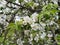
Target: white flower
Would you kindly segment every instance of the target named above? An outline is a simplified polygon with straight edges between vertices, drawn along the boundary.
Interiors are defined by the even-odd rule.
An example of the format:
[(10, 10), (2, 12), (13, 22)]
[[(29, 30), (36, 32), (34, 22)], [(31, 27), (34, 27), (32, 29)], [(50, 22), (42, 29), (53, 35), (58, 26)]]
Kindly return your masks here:
[(52, 25), (56, 22), (52, 21), (50, 22), (48, 22), (47, 25)]
[(25, 21), (23, 21), (23, 25), (27, 25), (27, 22)]
[(31, 17), (34, 22), (36, 22), (38, 20), (37, 16), (38, 18), (38, 14), (36, 12), (34, 13), (33, 13)]
[(0, 7), (5, 7), (7, 2), (4, 0), (0, 0)]
[(33, 8), (39, 6), (39, 3), (32, 3), (34, 4), (30, 7), (33, 9), (35, 9)]
[(40, 22), (41, 26), (44, 27), (46, 26), (46, 24), (42, 22)]
[(35, 23), (33, 23), (32, 25), (31, 23), (31, 28), (34, 30), (38, 30), (39, 28), (39, 24)]
[(33, 39), (33, 35), (31, 33), (30, 35), (29, 41), (30, 43)]
[(32, 24), (33, 23), (32, 19), (28, 16), (24, 16), (26, 17), (23, 17), (23, 21), (24, 19), (23, 24), (26, 25), (27, 23)]
[(56, 1), (54, 1), (54, 4), (58, 4), (58, 2)]
[(20, 17), (19, 16), (15, 16), (15, 22), (20, 21)]
[(25, 30), (24, 33), (25, 35), (29, 36), (29, 34), (30, 30)]
[(7, 8), (2, 11), (5, 13), (9, 13), (11, 11), (10, 8)]
[(56, 20), (60, 19), (59, 18), (58, 14), (56, 17), (55, 15)]
[(45, 32), (45, 28), (46, 24), (42, 22), (40, 22), (39, 30), (43, 32), (44, 30)]
[(2, 15), (4, 14), (0, 15), (0, 18), (5, 19), (6, 19), (6, 15)]
[(0, 23), (3, 24), (5, 24), (3, 23), (7, 21), (5, 21), (6, 19), (6, 15), (0, 15)]
[(47, 33), (43, 32), (40, 37), (42, 38), (40, 39), (44, 39), (46, 35), (46, 34)]
[(39, 35), (37, 33), (34, 39), (37, 43), (39, 39)]
[(60, 11), (60, 8), (58, 8), (59, 9)]
[(2, 24), (6, 21), (4, 19), (0, 18), (0, 23)]
[[(31, 28), (34, 30), (46, 31), (44, 29), (46, 28), (37, 23), (33, 23), (32, 25), (31, 23)], [(44, 24), (44, 26), (45, 26), (45, 25)]]
[(1, 0), (1, 3), (5, 5), (7, 2), (5, 0)]
[(50, 38), (54, 36), (51, 34), (46, 35)]
[(23, 41), (20, 39), (22, 38), (18, 39), (17, 40), (17, 44), (19, 45), (23, 45)]
[(18, 4), (20, 4), (19, 1), (19, 0), (14, 1)]
[(54, 4), (58, 4), (58, 0), (51, 0)]
[(34, 3), (34, 6), (38, 6), (40, 4), (38, 3)]
[(27, 3), (31, 1), (32, 0), (23, 0)]
[(0, 14), (2, 11), (3, 10), (0, 10)]

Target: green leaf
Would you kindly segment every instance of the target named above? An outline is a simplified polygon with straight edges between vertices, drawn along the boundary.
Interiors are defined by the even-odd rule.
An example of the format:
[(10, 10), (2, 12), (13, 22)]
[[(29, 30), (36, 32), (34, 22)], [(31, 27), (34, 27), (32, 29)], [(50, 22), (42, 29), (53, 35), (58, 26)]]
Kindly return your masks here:
[(27, 8), (28, 7), (32, 7), (34, 3), (35, 2), (28, 2), (30, 3), (26, 3)]
[(56, 38), (56, 39), (58, 42), (57, 41), (58, 45), (60, 45), (60, 35), (58, 34)]
[(21, 30), (21, 27), (22, 21), (18, 21), (17, 23), (16, 21), (15, 27), (16, 25), (16, 30)]
[(49, 12), (54, 15), (57, 14), (55, 13), (59, 11), (55, 9), (53, 9)]
[(24, 1), (23, 0), (19, 0), (20, 3)]
[(0, 37), (0, 42), (3, 42), (4, 38), (5, 37)]
[(50, 15), (50, 11), (46, 11), (45, 10), (44, 15)]
[(7, 28), (9, 28), (13, 30), (14, 28), (15, 30), (15, 26), (16, 27), (14, 23), (10, 23)]
[(8, 35), (7, 33), (7, 37), (11, 37), (11, 39), (14, 34), (14, 30), (9, 30)]
[(39, 22), (40, 22), (43, 16), (43, 14), (39, 14), (38, 19), (39, 17)]

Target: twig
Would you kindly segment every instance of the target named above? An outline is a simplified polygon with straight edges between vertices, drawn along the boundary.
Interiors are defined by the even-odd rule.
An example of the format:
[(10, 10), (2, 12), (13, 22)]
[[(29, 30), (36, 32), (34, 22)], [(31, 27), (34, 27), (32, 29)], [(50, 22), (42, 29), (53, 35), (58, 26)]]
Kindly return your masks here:
[(19, 6), (23, 9), (26, 9), (32, 12), (40, 12), (42, 10), (40, 9), (34, 9), (25, 7), (16, 3), (10, 2), (12, 1), (4, 0), (7, 1), (9, 3), (11, 3), (15, 5)]

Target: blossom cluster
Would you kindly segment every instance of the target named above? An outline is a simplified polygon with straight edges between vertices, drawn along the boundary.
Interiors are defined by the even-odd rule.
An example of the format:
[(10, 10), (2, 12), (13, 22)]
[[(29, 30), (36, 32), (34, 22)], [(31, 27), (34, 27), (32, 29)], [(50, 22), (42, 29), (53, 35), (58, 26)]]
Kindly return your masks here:
[[(20, 25), (23, 25), (21, 27), (24, 28), (24, 36), (26, 36), (24, 38), (27, 37), (27, 39), (26, 40), (29, 40), (27, 42), (29, 42), (29, 44), (33, 45), (33, 41), (36, 41), (36, 43), (40, 44), (38, 42), (39, 42), (39, 40), (41, 40), (41, 39), (44, 40), (45, 38), (48, 37), (48, 40), (47, 40), (48, 43), (48, 40), (51, 40), (52, 37), (53, 37), (53, 35), (51, 31), (48, 31), (48, 33), (46, 33), (46, 27), (51, 28), (49, 26), (56, 25), (56, 27), (54, 29), (59, 28), (59, 27), (57, 23), (55, 23), (53, 20), (50, 21), (50, 20), (48, 20), (46, 22), (43, 22), (41, 21), (41, 22), (38, 22), (39, 20), (38, 20), (38, 16), (40, 15), (36, 12), (31, 15), (30, 17), (29, 16), (24, 16), (24, 17), (17, 16), (17, 15), (15, 16), (15, 24), (17, 24), (18, 21), (20, 23)], [(23, 39), (23, 40), (19, 39), (17, 40), (17, 44), (19, 44), (19, 45), (21, 44), (22, 45), (25, 43), (25, 40)], [(22, 43), (18, 43), (19, 41), (18, 40), (21, 40), (20, 42)], [(26, 30), (25, 27), (27, 28)], [(21, 22), (23, 22), (21, 23)], [(24, 27), (24, 26), (26, 26)], [(30, 27), (28, 28), (28, 27)], [(30, 37), (28, 38), (28, 37)], [(53, 29), (53, 28), (52, 28)], [(22, 30), (22, 29), (21, 29)]]
[[(55, 32), (56, 30), (59, 31), (56, 29), (59, 29), (59, 26), (60, 22), (58, 22), (59, 20), (58, 19), (60, 18), (57, 12), (60, 12), (58, 11), (59, 9), (60, 11), (60, 9), (57, 4), (58, 1), (59, 0), (51, 0), (51, 1), (47, 0), (46, 1), (44, 0), (0, 0), (0, 45), (11, 45), (9, 44), (14, 45), (54, 45), (56, 41), (53, 39), (57, 38), (54, 36), (56, 36)], [(52, 2), (54, 3), (49, 3), (49, 2), (53, 1)], [(57, 6), (58, 8), (58, 9), (57, 11)]]

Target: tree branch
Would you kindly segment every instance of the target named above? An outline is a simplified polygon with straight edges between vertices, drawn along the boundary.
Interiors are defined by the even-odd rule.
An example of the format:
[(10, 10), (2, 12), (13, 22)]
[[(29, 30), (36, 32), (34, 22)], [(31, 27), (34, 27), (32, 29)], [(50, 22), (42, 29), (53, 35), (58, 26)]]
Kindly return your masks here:
[(42, 10), (40, 9), (34, 9), (25, 7), (16, 3), (10, 2), (12, 1), (4, 0), (7, 1), (9, 3), (11, 3), (15, 5), (19, 6), (23, 9), (26, 9), (32, 12), (40, 12)]

